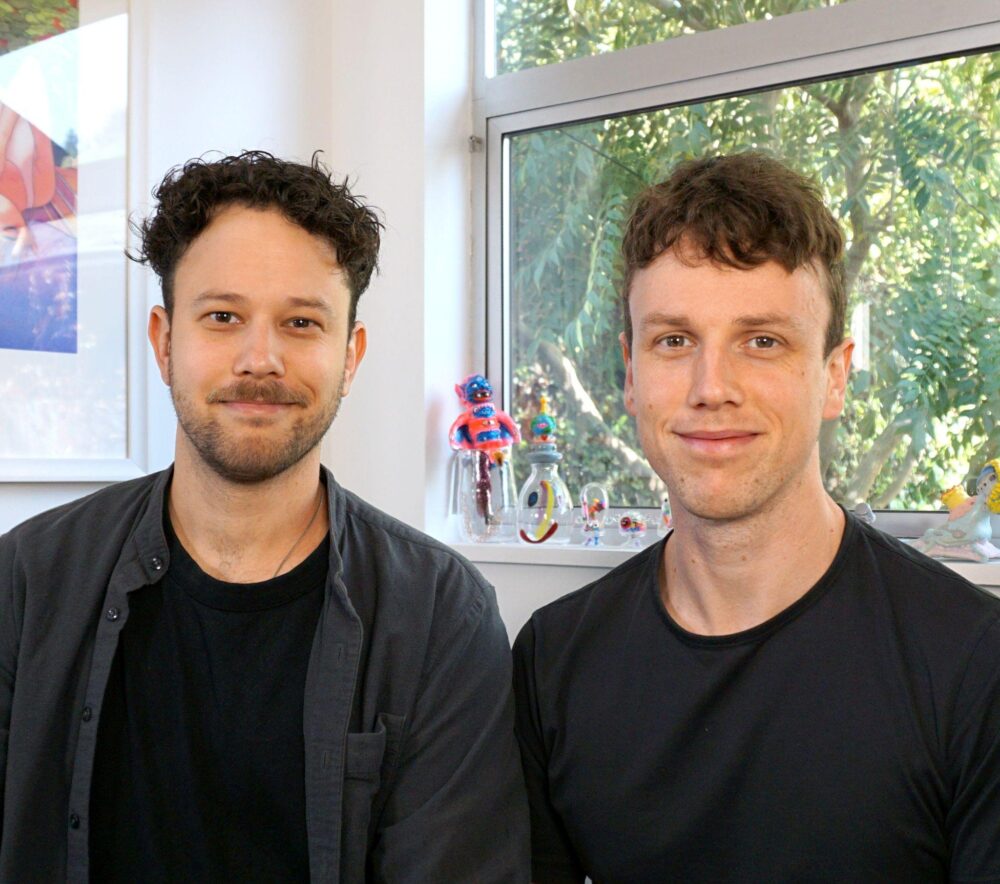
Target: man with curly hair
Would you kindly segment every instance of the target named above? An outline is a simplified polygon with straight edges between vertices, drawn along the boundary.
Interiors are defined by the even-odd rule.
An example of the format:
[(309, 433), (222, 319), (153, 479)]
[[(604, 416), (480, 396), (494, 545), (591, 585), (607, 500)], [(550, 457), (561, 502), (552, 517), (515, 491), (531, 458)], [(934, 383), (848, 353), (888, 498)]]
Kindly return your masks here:
[(23, 523), (0, 540), (0, 784), (3, 793), (0, 880), (141, 881), (524, 881), (527, 876), (527, 812), (513, 731), (509, 648), (491, 587), (457, 554), (345, 492), (320, 462), (320, 444), (357, 372), (367, 340), (355, 308), (376, 267), (381, 225), (377, 215), (314, 159), (309, 166), (248, 152), (214, 161), (194, 160), (169, 172), (155, 193), (159, 206), (139, 227), (139, 255), (160, 277), (164, 302), (149, 317), (149, 339), (178, 416), (174, 465), (161, 473), (116, 485)]
[(951, 571), (845, 512), (822, 486), (818, 440), (822, 421), (838, 416), (843, 405), (853, 345), (846, 337), (842, 233), (815, 185), (769, 156), (752, 153), (687, 161), (638, 198), (623, 241), (625, 401), (650, 464), (669, 488), (674, 532), (592, 584), (537, 611), (515, 641), (517, 725), (531, 805), (533, 880), (539, 884), (593, 881), (630, 882), (1000, 882), (1000, 602)]

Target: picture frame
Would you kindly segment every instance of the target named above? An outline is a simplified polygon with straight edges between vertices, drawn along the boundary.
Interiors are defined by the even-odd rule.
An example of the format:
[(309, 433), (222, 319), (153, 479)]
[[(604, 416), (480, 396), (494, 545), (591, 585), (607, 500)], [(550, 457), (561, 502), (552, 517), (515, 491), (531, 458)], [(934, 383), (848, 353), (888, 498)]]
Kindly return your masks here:
[(0, 183), (0, 355), (0, 482), (101, 482), (130, 478), (146, 473), (145, 273), (128, 260), (130, 207), (144, 180), (134, 157), (137, 132), (138, 82), (130, 76), (133, 47), (128, 0), (33, 0), (5, 36), (0, 34), (0, 142), (3, 177)]

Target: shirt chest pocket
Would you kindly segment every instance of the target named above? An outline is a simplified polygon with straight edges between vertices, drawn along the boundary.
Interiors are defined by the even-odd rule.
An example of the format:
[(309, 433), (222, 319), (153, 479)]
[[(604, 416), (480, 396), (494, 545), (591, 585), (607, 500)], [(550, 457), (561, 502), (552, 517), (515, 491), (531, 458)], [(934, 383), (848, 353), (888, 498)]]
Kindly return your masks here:
[(348, 733), (346, 750), (342, 838), (343, 881), (364, 881), (366, 856), (374, 836), (379, 814), (387, 796), (396, 765), (405, 717), (386, 713), (378, 713), (374, 732)]

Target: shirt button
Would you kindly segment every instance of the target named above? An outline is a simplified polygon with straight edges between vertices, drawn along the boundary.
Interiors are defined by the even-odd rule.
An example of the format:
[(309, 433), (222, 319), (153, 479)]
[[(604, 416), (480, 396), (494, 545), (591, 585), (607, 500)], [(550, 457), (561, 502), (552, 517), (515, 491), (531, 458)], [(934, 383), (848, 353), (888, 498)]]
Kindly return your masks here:
[(84, 722), (89, 722), (92, 718), (92, 711), (91, 707), (87, 706), (82, 710), (82, 718)]
[(162, 570), (163, 564), (162, 559), (158, 557), (154, 557), (150, 559), (150, 564), (154, 571), (158, 571)]
[(120, 610), (116, 607), (110, 607), (106, 612), (106, 619), (110, 621), (116, 621), (120, 615)]
[(72, 829), (79, 829), (81, 820), (79, 816), (75, 813), (71, 813), (69, 819), (69, 824)]

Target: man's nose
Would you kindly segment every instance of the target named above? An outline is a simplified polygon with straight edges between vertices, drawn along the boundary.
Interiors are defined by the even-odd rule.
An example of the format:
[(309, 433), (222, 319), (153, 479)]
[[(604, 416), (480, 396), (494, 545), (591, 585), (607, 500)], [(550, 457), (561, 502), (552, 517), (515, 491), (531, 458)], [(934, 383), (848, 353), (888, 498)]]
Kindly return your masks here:
[(280, 337), (272, 326), (264, 322), (248, 324), (241, 338), (241, 345), (233, 367), (235, 374), (263, 377), (270, 375), (283, 376), (285, 372), (283, 361), (282, 346)]
[(694, 358), (693, 374), (688, 395), (688, 404), (692, 407), (701, 407), (716, 408), (726, 404), (739, 405), (743, 400), (742, 383), (736, 357), (726, 347), (703, 345)]

